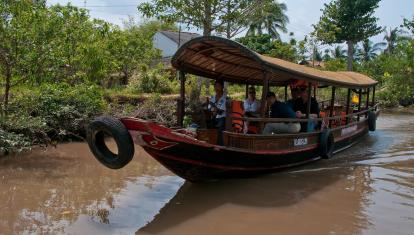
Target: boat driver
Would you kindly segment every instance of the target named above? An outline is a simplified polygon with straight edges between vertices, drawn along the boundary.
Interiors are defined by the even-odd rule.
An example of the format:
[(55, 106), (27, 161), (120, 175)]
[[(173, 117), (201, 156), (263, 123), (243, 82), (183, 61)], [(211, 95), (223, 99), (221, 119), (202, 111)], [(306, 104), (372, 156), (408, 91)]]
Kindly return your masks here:
[(208, 108), (212, 113), (214, 124), (218, 131), (218, 137), (217, 141), (219, 145), (223, 145), (223, 138), (222, 133), (225, 129), (226, 117), (226, 103), (227, 101), (226, 96), (224, 93), (224, 82), (221, 80), (216, 80), (214, 85), (215, 95), (210, 98), (210, 101), (208, 105)]
[[(285, 103), (278, 101), (274, 92), (269, 92), (267, 95), (267, 102), (270, 107), (270, 118), (282, 118), (295, 119), (296, 115), (291, 107)], [(298, 133), (301, 128), (300, 124), (296, 122), (282, 122), (278, 123), (267, 123), (263, 131), (263, 135), (281, 134), (288, 133)]]

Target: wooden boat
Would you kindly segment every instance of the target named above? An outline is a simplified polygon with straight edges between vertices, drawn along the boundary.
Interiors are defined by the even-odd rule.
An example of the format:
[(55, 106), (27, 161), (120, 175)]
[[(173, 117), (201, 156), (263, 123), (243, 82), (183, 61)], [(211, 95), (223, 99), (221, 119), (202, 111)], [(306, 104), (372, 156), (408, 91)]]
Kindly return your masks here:
[[(122, 168), (131, 160), (134, 153), (134, 143), (140, 146), (160, 163), (179, 176), (190, 181), (200, 181), (232, 177), (244, 177), (273, 172), (283, 168), (295, 166), (330, 157), (335, 153), (351, 146), (370, 131), (375, 131), (375, 123), (379, 111), (375, 99), (375, 91), (376, 81), (364, 75), (353, 72), (333, 72), (323, 71), (274, 58), (260, 55), (233, 41), (217, 37), (199, 37), (188, 42), (179, 49), (172, 59), (172, 65), (178, 72), (181, 85), (180, 98), (178, 102), (178, 128), (169, 128), (157, 123), (136, 118), (121, 118), (99, 117), (89, 125), (87, 138), (90, 147), (96, 158), (107, 167), (114, 169)], [(324, 109), (324, 117), (311, 119), (309, 113), (310, 105), (308, 105), (307, 119), (282, 119), (266, 118), (264, 109), (260, 118), (247, 118), (227, 112), (227, 129), (223, 132), (224, 146), (219, 146), (216, 142), (217, 130), (200, 129), (194, 134), (182, 128), (184, 116), (186, 73), (213, 79), (220, 79), (232, 83), (250, 85), (262, 86), (262, 100), (265, 100), (267, 92), (273, 87), (284, 87), (286, 99), (288, 86), (296, 81), (306, 82), (310, 99), (312, 88), (326, 89), (331, 88), (332, 94), (329, 107)], [(292, 134), (262, 135), (260, 131), (255, 134), (245, 134), (237, 131), (231, 124), (245, 121), (258, 123), (261, 130), (265, 123), (280, 122), (299, 122), (308, 123), (316, 121), (325, 123), (324, 127), (317, 130)], [(347, 89), (346, 102), (341, 109), (335, 108), (336, 89)], [(113, 136), (119, 150), (117, 154), (111, 152), (105, 143), (105, 135)], [(355, 110), (351, 109), (351, 93), (356, 93), (360, 99)], [(232, 110), (231, 104), (227, 110)], [(366, 102), (362, 102), (364, 97)]]

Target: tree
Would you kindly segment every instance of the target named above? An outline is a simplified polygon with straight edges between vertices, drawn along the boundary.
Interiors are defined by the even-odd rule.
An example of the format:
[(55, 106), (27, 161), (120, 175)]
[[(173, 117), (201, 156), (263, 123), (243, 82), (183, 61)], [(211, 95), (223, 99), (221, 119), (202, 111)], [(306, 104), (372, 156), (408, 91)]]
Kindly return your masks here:
[(232, 38), (247, 28), (248, 21), (257, 10), (259, 6), (259, 1), (243, 0), (226, 0), (225, 7), (222, 11), (222, 15), (218, 19), (223, 22), (222, 26), (221, 26), (216, 29), (217, 33), (222, 34), (228, 39)]
[(228, 37), (232, 37), (242, 30), (245, 24), (244, 20), (253, 12), (253, 8), (260, 5), (254, 3), (254, 4), (247, 0), (230, 0), (226, 1), (222, 0), (178, 0), (174, 1), (166, 0), (153, 0), (150, 2), (143, 3), (138, 6), (138, 10), (146, 17), (155, 17), (160, 20), (167, 22), (178, 22), (191, 25), (203, 30), (203, 36), (209, 36), (214, 32), (221, 33), (225, 32)]
[(279, 40), (272, 40), (271, 36), (267, 34), (262, 34), (264, 35), (248, 36), (236, 39), (239, 42), (248, 48), (260, 54), (268, 55), (269, 56), (286, 60), (296, 62), (299, 57), (296, 47), (297, 46), (290, 43), (283, 42)]
[(161, 57), (160, 51), (153, 47), (152, 39), (155, 33), (160, 29), (175, 29), (175, 26), (168, 24), (165, 25), (161, 22), (156, 21), (150, 22), (140, 25), (135, 24), (131, 19), (130, 21), (125, 23), (125, 29), (121, 31), (118, 27), (114, 29), (110, 36), (107, 44), (108, 48), (107, 48), (113, 58), (113, 61), (116, 72), (120, 72), (122, 75), (120, 83), (123, 85), (128, 85), (131, 75), (139, 68), (144, 65), (151, 64), (153, 60)]
[(337, 59), (343, 59), (347, 57), (347, 50), (343, 49), (342, 46), (338, 45), (332, 50), (331, 51), (332, 58)]
[(358, 51), (357, 53), (359, 58), (364, 62), (370, 61), (371, 60), (377, 56), (378, 56), (378, 52), (382, 51), (382, 48), (387, 44), (383, 42), (377, 43), (374, 44), (374, 43), (368, 39), (367, 39), (363, 41), (362, 46)]
[[(32, 55), (33, 51), (36, 51), (35, 36), (36, 31), (32, 24), (36, 25), (43, 14), (39, 13), (45, 9), (44, 3), (34, 3), (31, 1), (24, 0), (20, 1), (2, 1), (0, 4), (0, 70), (1, 74), (0, 76), (4, 81), (4, 89), (3, 108), (2, 106), (3, 113), (7, 113), (8, 106), (9, 102), (10, 90), (13, 86), (28, 78), (27, 76), (20, 76), (22, 75), (27, 75), (25, 67), (30, 65), (26, 64), (26, 59)], [(19, 76), (19, 80), (15, 78)]]
[(386, 40), (387, 44), (387, 48), (385, 49), (385, 53), (390, 54), (392, 54), (396, 46), (396, 45), (400, 30), (397, 27), (393, 29), (390, 26), (390, 28), (388, 31), (385, 27), (384, 30), (385, 34), (384, 36), (384, 40)]
[(406, 28), (411, 31), (412, 34), (414, 34), (414, 17), (412, 20), (406, 19), (404, 19), (404, 22), (402, 26)]
[(314, 25), (314, 33), (318, 39), (327, 44), (340, 43), (346, 42), (348, 47), (348, 62), (347, 64), (348, 70), (353, 71), (353, 65), (354, 45), (372, 36), (379, 34), (383, 30), (377, 24), (378, 19), (373, 16), (375, 10), (378, 6), (379, 0), (332, 0), (329, 4), (325, 4), (325, 8), (323, 9), (323, 13), (318, 24)]
[(330, 50), (328, 49), (326, 49), (324, 50), (323, 61), (327, 62), (325, 61), (328, 61), (332, 59), (332, 58), (330, 54)]
[(287, 32), (286, 25), (289, 21), (289, 19), (286, 14), (287, 8), (286, 4), (282, 3), (278, 3), (277, 1), (273, 0), (264, 0), (261, 7), (257, 9), (257, 10), (252, 18), (249, 23), (249, 28), (246, 35), (247, 36), (261, 35), (265, 31), (274, 39), (280, 39), (280, 35), (278, 31)]

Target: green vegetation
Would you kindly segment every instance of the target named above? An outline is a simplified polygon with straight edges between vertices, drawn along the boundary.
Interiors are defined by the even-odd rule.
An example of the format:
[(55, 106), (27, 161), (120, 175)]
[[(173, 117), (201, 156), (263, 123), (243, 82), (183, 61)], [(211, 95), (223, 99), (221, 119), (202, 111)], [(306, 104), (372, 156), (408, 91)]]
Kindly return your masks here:
[(160, 51), (153, 47), (152, 38), (156, 31), (168, 29), (175, 30), (175, 25), (152, 21), (139, 25), (126, 21), (124, 29), (101, 20), (91, 19), (87, 11), (70, 5), (64, 6), (58, 5), (47, 7), (45, 1), (18, 0), (20, 1), (1, 1), (0, 8), (0, 153), (25, 151), (33, 145), (47, 145), (62, 141), (83, 139), (85, 126), (91, 118), (104, 113), (119, 110), (110, 108), (114, 105), (108, 103), (107, 96), (122, 93), (138, 96), (142, 93), (171, 93), (177, 91), (177, 85), (164, 70), (162, 65), (152, 66), (160, 57)]
[(348, 46), (348, 70), (353, 71), (353, 57), (355, 44), (378, 34), (381, 32), (381, 27), (377, 26), (378, 19), (373, 16), (374, 11), (378, 6), (379, 0), (349, 1), (351, 0), (332, 0), (329, 4), (325, 4), (325, 8), (323, 10), (323, 14), (318, 23), (314, 25), (316, 37), (323, 42), (329, 44), (346, 42)]

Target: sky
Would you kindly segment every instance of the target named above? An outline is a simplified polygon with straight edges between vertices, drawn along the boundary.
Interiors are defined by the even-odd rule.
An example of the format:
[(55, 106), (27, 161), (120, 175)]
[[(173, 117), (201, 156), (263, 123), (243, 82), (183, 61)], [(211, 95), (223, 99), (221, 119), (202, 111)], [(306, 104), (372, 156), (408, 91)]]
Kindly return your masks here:
[[(72, 5), (82, 7), (86, 5), (89, 10), (92, 17), (103, 19), (112, 23), (122, 26), (122, 22), (127, 20), (130, 15), (139, 21), (143, 19), (139, 14), (136, 7), (139, 4), (148, 0), (75, 0), (47, 0), (48, 4), (64, 4), (71, 2)], [(317, 23), (322, 13), (320, 9), (323, 8), (323, 4), (331, 1), (329, 0), (279, 0), (286, 3), (288, 8), (287, 12), (290, 22), (287, 27), (289, 32), (294, 32), (295, 38), (301, 40), (313, 30), (312, 25)], [(396, 27), (401, 25), (404, 18), (408, 18), (412, 19), (414, 16), (414, 0), (381, 0), (380, 5), (375, 14), (379, 19), (379, 26)], [(382, 34), (371, 39), (375, 42), (383, 41), (384, 34)], [(288, 36), (282, 34), (282, 39), (287, 40)], [(198, 29), (191, 29), (188, 31), (196, 32)]]

